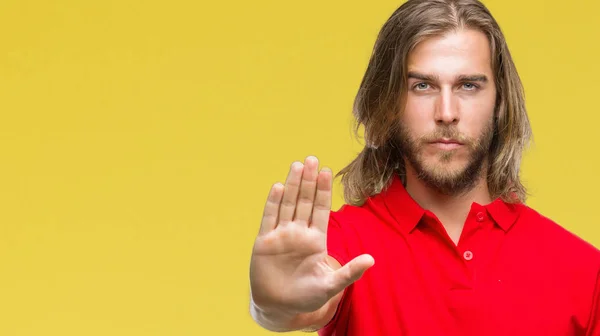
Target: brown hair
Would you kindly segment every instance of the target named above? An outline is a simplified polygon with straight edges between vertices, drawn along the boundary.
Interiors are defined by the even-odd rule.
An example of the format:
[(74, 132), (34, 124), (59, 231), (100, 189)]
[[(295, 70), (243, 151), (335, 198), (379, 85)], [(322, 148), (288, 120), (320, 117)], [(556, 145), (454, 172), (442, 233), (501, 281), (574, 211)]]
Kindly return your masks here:
[(364, 126), (365, 147), (351, 163), (340, 171), (335, 177), (342, 176), (345, 202), (360, 206), (367, 198), (380, 192), (389, 184), (394, 174), (405, 177), (404, 157), (393, 144), (398, 124), (397, 115), (402, 109), (406, 91), (407, 73), (406, 64), (408, 56), (418, 43), (429, 37), (442, 35), (447, 32), (466, 28), (480, 31), (488, 37), (490, 44), (493, 70), (497, 92), (493, 139), (491, 144), (487, 182), (492, 198), (500, 197), (507, 202), (523, 202), (526, 197), (526, 191), (519, 178), (519, 171), (522, 154), (532, 135), (524, 101), (523, 88), (501, 29), (487, 8), (479, 0), (408, 0), (394, 12), (379, 32), (369, 63), (354, 102), (353, 113), (356, 119), (354, 131), (357, 138), (360, 127)]

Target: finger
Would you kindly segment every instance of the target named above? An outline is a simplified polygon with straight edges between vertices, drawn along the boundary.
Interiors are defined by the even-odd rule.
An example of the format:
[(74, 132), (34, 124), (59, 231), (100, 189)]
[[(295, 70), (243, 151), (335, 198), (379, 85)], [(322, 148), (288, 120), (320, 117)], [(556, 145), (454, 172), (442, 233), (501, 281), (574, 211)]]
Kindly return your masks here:
[(272, 187), (268, 196), (267, 201), (264, 208), (259, 235), (266, 234), (276, 228), (279, 211), (280, 206), (283, 194), (284, 188), (283, 184), (279, 183), (275, 183)]
[(292, 221), (295, 212), (298, 195), (299, 188), (301, 180), (303, 168), (303, 164), (300, 162), (294, 162), (291, 166), (285, 184), (283, 196), (279, 211), (279, 215), (278, 224), (285, 224)]
[(362, 277), (362, 276), (367, 269), (374, 265), (374, 258), (366, 253), (355, 258), (339, 269), (332, 273), (332, 277), (329, 291), (329, 295), (332, 297)]
[(331, 170), (324, 167), (318, 175), (317, 180), (316, 194), (312, 210), (312, 214), (310, 226), (313, 226), (326, 234), (327, 229), (331, 207), (332, 197), (332, 174)]
[(312, 211), (315, 198), (315, 194), (317, 182), (318, 170), (318, 159), (312, 155), (306, 158), (300, 186), (298, 199), (294, 218), (294, 222), (301, 224), (308, 225)]

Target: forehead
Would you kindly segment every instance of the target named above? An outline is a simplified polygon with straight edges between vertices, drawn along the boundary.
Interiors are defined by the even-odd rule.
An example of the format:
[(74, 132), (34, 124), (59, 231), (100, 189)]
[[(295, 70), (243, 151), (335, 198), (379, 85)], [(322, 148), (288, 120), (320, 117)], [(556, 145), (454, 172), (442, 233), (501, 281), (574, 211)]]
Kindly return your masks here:
[(436, 36), (430, 37), (421, 42), (409, 53), (407, 65), (409, 71), (416, 71), (431, 74), (435, 74), (441, 77), (448, 76), (454, 76), (458, 74), (468, 74), (476, 72), (489, 75), (491, 79), (492, 72), (491, 65), (491, 53), (489, 41), (486, 35), (476, 30), (466, 29), (464, 30), (452, 31), (440, 36)]

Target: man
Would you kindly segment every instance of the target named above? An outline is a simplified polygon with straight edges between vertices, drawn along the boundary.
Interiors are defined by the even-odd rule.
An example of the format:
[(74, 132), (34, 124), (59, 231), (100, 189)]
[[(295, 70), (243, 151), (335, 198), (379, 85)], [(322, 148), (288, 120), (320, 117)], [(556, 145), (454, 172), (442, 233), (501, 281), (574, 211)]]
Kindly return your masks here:
[(272, 331), (319, 330), (320, 335), (562, 335), (600, 336), (600, 251), (525, 205), (525, 189), (519, 179), (520, 156), (530, 137), (530, 127), (524, 104), (522, 87), (501, 30), (485, 6), (476, 0), (410, 0), (402, 5), (383, 26), (355, 102), (355, 117), (364, 127), (367, 146), (351, 164), (340, 172), (347, 204), (335, 212), (330, 212), (332, 173), (326, 168), (319, 171), (316, 157), (292, 164), (285, 185), (274, 184), (268, 197), (260, 230), (255, 242), (250, 268), (251, 314), (258, 324)]

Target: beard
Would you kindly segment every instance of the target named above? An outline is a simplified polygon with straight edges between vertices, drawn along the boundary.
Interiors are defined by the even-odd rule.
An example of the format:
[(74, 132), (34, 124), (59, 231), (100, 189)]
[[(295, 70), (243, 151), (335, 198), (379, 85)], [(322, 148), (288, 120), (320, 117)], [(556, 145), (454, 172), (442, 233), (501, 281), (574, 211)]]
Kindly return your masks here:
[[(406, 165), (410, 164), (417, 174), (417, 178), (423, 182), (429, 187), (444, 195), (453, 196), (464, 194), (473, 189), (482, 176), (484, 165), (487, 161), (494, 135), (494, 124), (491, 120), (482, 131), (477, 138), (470, 138), (461, 133), (453, 126), (440, 126), (432, 133), (419, 137), (414, 137), (406, 127), (399, 125), (399, 130), (396, 140), (396, 145), (400, 150)], [(460, 148), (449, 150), (438, 150), (428, 162), (425, 152), (429, 143), (441, 138), (447, 138), (456, 140), (463, 144)], [(466, 164), (453, 168), (453, 161), (460, 160), (463, 154), (458, 152), (466, 149)]]

